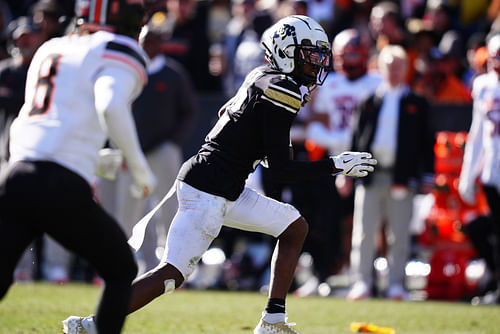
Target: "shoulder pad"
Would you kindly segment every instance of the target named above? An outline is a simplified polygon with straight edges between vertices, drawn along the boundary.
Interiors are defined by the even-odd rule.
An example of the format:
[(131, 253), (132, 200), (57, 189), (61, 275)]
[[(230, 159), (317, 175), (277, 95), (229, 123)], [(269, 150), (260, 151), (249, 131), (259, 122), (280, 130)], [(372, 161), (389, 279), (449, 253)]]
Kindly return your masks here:
[(147, 79), (146, 67), (147, 65), (146, 58), (139, 49), (126, 44), (121, 41), (113, 40), (106, 43), (105, 49), (103, 53), (103, 58), (109, 58), (123, 62), (130, 66), (136, 70), (143, 81), (145, 83)]
[(277, 106), (285, 109), (295, 114), (299, 111), (302, 103), (302, 98), (298, 84), (291, 80), (291, 78), (282, 74), (275, 74), (273, 75), (264, 76), (265, 81), (260, 83), (262, 86), (261, 88), (263, 92), (262, 99), (266, 100)]

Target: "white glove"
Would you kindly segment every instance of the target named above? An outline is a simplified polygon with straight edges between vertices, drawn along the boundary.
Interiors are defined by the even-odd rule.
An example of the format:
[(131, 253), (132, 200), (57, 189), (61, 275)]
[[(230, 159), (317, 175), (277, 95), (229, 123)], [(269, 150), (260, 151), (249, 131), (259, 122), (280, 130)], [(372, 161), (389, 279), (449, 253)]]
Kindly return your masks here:
[(134, 182), (131, 185), (129, 190), (132, 197), (139, 199), (144, 199), (150, 195), (154, 190), (157, 184), (156, 178), (148, 166), (146, 166), (138, 170), (130, 170), (132, 177)]
[(99, 157), (97, 163), (95, 174), (100, 177), (107, 180), (111, 181), (115, 180), (123, 161), (123, 157), (121, 151), (117, 149), (106, 148), (99, 150)]
[(372, 158), (372, 154), (365, 152), (344, 152), (336, 156), (329, 156), (333, 161), (336, 168), (342, 170), (338, 174), (354, 177), (364, 177), (368, 175), (368, 172), (374, 172), (374, 166), (377, 164), (377, 160)]

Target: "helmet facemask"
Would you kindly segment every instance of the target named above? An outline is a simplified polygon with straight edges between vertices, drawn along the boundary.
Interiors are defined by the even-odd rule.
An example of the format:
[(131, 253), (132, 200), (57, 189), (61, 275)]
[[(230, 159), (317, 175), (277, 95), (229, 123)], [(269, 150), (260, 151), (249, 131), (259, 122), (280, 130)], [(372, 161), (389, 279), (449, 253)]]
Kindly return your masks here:
[(292, 74), (299, 82), (301, 84), (305, 86), (322, 85), (326, 78), (331, 66), (331, 54), (329, 45), (325, 42), (318, 41), (317, 45), (312, 45), (310, 40), (303, 40), (300, 46), (296, 46), (294, 52), (295, 64), (295, 68)]

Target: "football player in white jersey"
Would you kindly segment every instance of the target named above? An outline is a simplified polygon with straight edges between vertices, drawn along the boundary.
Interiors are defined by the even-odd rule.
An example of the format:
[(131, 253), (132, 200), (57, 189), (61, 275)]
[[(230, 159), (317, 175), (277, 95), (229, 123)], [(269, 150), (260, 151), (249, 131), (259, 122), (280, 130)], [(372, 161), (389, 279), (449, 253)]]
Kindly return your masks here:
[(283, 18), (264, 33), (263, 43), (269, 64), (257, 67), (249, 73), (236, 95), (221, 108), (218, 121), (207, 136), (199, 152), (184, 163), (177, 177), (177, 195), (179, 208), (168, 233), (163, 259), (157, 267), (140, 277), (134, 282), (130, 312), (137, 310), (162, 294), (171, 292), (182, 284), (193, 271), (201, 257), (219, 233), (223, 225), (243, 230), (264, 233), (276, 237), (278, 241), (272, 260), (269, 299), (261, 320), (254, 330), (255, 334), (276, 333), (296, 333), (286, 321), (285, 299), (293, 278), (296, 264), (308, 229), (307, 222), (293, 206), (269, 198), (245, 186), (245, 181), (250, 173), (263, 161), (276, 180), (286, 182), (316, 179), (339, 173), (361, 177), (374, 170), (375, 160), (366, 152), (351, 152), (314, 162), (295, 161), (290, 159), (290, 128), (304, 101), (299, 89), (302, 85), (312, 87), (321, 83), (326, 70), (330, 65), (330, 45), (327, 35), (317, 22), (306, 16), (297, 15)]
[(87, 260), (105, 282), (104, 290), (94, 317), (83, 322), (78, 318), (69, 318), (63, 322), (65, 333), (86, 333), (89, 326), (97, 329), (91, 333), (119, 334), (122, 329), (131, 294), (130, 284), (137, 274), (137, 267), (125, 235), (116, 222), (94, 200), (91, 185), (98, 161), (98, 154), (108, 137), (121, 149), (129, 165), (135, 181), (134, 192), (144, 197), (154, 188), (155, 180), (140, 149), (130, 109), (131, 102), (141, 91), (146, 79), (145, 66), (147, 59), (135, 39), (142, 24), (144, 9), (137, 1), (115, 0), (78, 0), (76, 6), (76, 31), (66, 36), (49, 40), (38, 49), (28, 71), (25, 102), (11, 128), (10, 157), (7, 174), (0, 179), (0, 297), (4, 297), (12, 281), (12, 276), (16, 263), (29, 243), (46, 233), (66, 248)]
[(500, 304), (500, 246), (498, 242), (500, 238), (500, 78), (500, 34), (496, 33), (487, 42), (489, 71), (485, 74), (478, 76), (473, 82), (473, 114), (472, 123), (468, 135), (459, 182), (459, 192), (464, 201), (472, 205), (475, 204), (475, 183), (478, 176), (482, 184), (490, 210), (490, 216), (495, 227), (497, 241), (494, 248), (493, 256), (497, 272), (493, 273), (497, 282), (497, 290), (473, 302), (488, 304)]

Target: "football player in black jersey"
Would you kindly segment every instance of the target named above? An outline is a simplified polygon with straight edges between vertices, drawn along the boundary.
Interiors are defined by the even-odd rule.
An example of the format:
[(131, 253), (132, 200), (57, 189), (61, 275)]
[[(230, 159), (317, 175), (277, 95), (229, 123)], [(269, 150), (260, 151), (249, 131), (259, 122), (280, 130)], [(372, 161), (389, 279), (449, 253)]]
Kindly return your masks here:
[(289, 16), (279, 21), (265, 32), (262, 42), (269, 64), (257, 68), (250, 73), (236, 95), (220, 109), (218, 122), (208, 134), (199, 152), (183, 165), (177, 177), (177, 193), (179, 208), (168, 233), (164, 256), (160, 264), (154, 269), (134, 281), (130, 312), (137, 310), (162, 294), (171, 292), (183, 282), (193, 271), (200, 258), (217, 236), (223, 225), (239, 229), (270, 234), (278, 239), (272, 259), (269, 298), (265, 311), (253, 333), (296, 333), (286, 321), (285, 299), (292, 281), (297, 261), (308, 230), (307, 222), (293, 206), (268, 198), (245, 186), (245, 181), (250, 173), (260, 164), (267, 166), (277, 180), (288, 182), (310, 180), (335, 174), (362, 177), (373, 171), (376, 163), (369, 153), (349, 152), (320, 161), (311, 162), (293, 161), (290, 156), (290, 127), (305, 100), (300, 91), (301, 85), (311, 89), (322, 83), (329, 69), (331, 56), (330, 45), (327, 35), (317, 22), (307, 16)]

